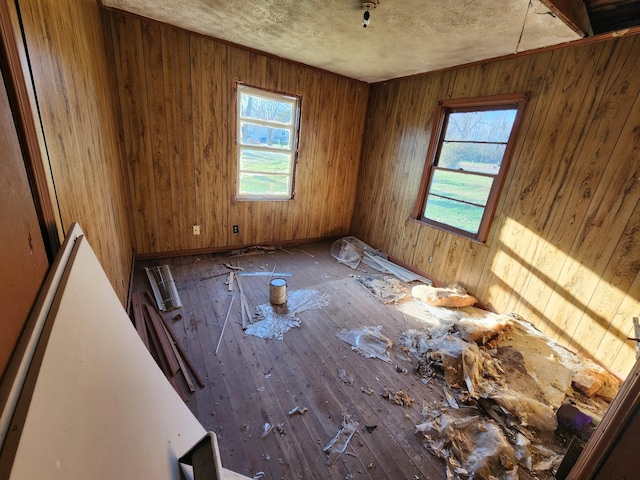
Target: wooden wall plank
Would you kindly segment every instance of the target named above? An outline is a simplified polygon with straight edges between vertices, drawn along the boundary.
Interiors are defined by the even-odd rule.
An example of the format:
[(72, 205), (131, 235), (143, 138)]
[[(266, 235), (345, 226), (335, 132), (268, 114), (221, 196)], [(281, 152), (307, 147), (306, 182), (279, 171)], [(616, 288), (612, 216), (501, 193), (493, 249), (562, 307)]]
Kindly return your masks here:
[(226, 59), (227, 49), (226, 45), (202, 40), (200, 46), (202, 51), (203, 75), (201, 80), (202, 88), (202, 140), (203, 144), (202, 159), (195, 159), (203, 164), (203, 213), (200, 218), (202, 226), (202, 240), (205, 246), (224, 245), (227, 237), (226, 220), (227, 213), (225, 208), (228, 191), (225, 181), (228, 177), (228, 162), (221, 161), (226, 155), (226, 134), (230, 131), (228, 119), (226, 115), (233, 101), (224, 87), (225, 83)]
[[(155, 198), (155, 194), (146, 199), (144, 191), (152, 191), (155, 187), (154, 178), (149, 164), (151, 146), (150, 139), (146, 137), (147, 141), (139, 142), (132, 141), (133, 135), (124, 135), (125, 152), (131, 202), (131, 207), (134, 223), (139, 226), (134, 229), (136, 250), (143, 251), (155, 245), (157, 237), (157, 220)], [(140, 138), (144, 138), (143, 132), (148, 121), (148, 112), (145, 105), (141, 101), (146, 95), (145, 85), (143, 81), (145, 74), (143, 56), (139, 55), (125, 58), (115, 55), (119, 92), (120, 108), (128, 110), (131, 114), (126, 117), (122, 117), (123, 132), (135, 132)], [(115, 52), (130, 45), (136, 45), (138, 52), (142, 53), (142, 35), (141, 28), (129, 19), (123, 17), (112, 23), (112, 35)], [(147, 183), (143, 186), (136, 185), (129, 180), (133, 176), (145, 178)]]
[(640, 274), (636, 274), (636, 278), (630, 288), (613, 318), (611, 323), (614, 328), (609, 329), (605, 334), (598, 348), (602, 350), (610, 353), (611, 360), (609, 364), (612, 371), (621, 372), (628, 372), (628, 358), (635, 356), (636, 349), (634, 341), (621, 342), (618, 332), (621, 331), (625, 333), (626, 337), (635, 338), (635, 331), (632, 321), (633, 317), (637, 317), (640, 309), (638, 298), (640, 298)]
[[(192, 88), (192, 123), (193, 131), (192, 135), (193, 141), (193, 183), (190, 185), (188, 181), (181, 187), (185, 189), (193, 191), (193, 198), (195, 202), (196, 224), (201, 224), (205, 210), (204, 199), (205, 190), (204, 183), (204, 167), (202, 161), (197, 160), (203, 158), (204, 147), (203, 138), (203, 89), (202, 80), (204, 77), (204, 70), (201, 45), (202, 38), (198, 36), (196, 37), (190, 37), (190, 80)], [(144, 181), (144, 177), (131, 177), (131, 181), (137, 184)], [(195, 239), (197, 247), (203, 246), (202, 240), (202, 236), (197, 236)], [(123, 111), (123, 117), (128, 116)], [(189, 231), (186, 235), (190, 235)]]
[(106, 35), (99, 0), (89, 0), (78, 2), (68, 0), (20, 0), (16, 3), (21, 17), (31, 73), (32, 81), (39, 111), (35, 123), (41, 126), (46, 145), (45, 168), (51, 171), (63, 231), (68, 230), (73, 222), (79, 222), (95, 250), (123, 304), (127, 300), (128, 283), (132, 266), (132, 245), (129, 208), (129, 195), (125, 179), (123, 154), (119, 137), (117, 102), (110, 75), (112, 68), (109, 43), (110, 33)]
[[(232, 46), (202, 36), (109, 10), (114, 40), (124, 136), (130, 168), (128, 173), (133, 197), (136, 249), (141, 253), (160, 253), (199, 248), (216, 248), (275, 241), (304, 239), (348, 234), (356, 196), (362, 135), (368, 96), (368, 86), (360, 82)], [(302, 123), (295, 199), (291, 201), (265, 202), (236, 201), (235, 82), (300, 96), (302, 100)], [(195, 224), (201, 225), (201, 235), (195, 240), (190, 229)], [(144, 72), (127, 70), (127, 66), (144, 65)], [(176, 118), (182, 110), (179, 128), (175, 129)], [(232, 234), (232, 225), (239, 225), (239, 234)], [(187, 53), (191, 61), (188, 65), (183, 60)], [(133, 101), (131, 92), (136, 92), (137, 104)], [(157, 212), (158, 221), (153, 221), (153, 212)], [(176, 130), (179, 140), (171, 138)]]
[[(158, 247), (164, 250), (172, 250), (176, 248), (173, 239), (173, 212), (171, 202), (171, 183), (167, 131), (167, 113), (165, 107), (164, 65), (166, 61), (162, 46), (162, 33), (160, 25), (155, 23), (143, 23), (141, 26), (143, 62), (136, 67), (143, 70), (147, 88), (146, 89), (147, 99), (146, 103), (142, 103), (142, 108), (146, 108), (148, 125), (143, 131), (149, 136), (150, 150), (150, 155), (147, 159), (148, 172), (152, 177), (153, 191), (148, 193), (155, 196), (155, 213), (157, 220), (157, 228), (156, 235)], [(165, 87), (170, 88), (170, 84)]]
[[(501, 275), (501, 279), (517, 291), (523, 289), (523, 285), (530, 277), (526, 274), (527, 264), (535, 264), (535, 254), (539, 246), (539, 239), (546, 236), (544, 225), (556, 208), (566, 186), (565, 179), (575, 164), (570, 160), (574, 157), (564, 152), (574, 152), (572, 146), (581, 136), (573, 135), (574, 129), (584, 124), (588, 114), (584, 97), (595, 69), (595, 62), (585, 66), (581, 65), (574, 50), (565, 50), (561, 67), (553, 72), (559, 77), (553, 84), (555, 88), (549, 101), (552, 106), (545, 115), (545, 121), (538, 132), (540, 141), (526, 143), (527, 148), (523, 155), (546, 159), (534, 165), (542, 171), (535, 173), (531, 172), (527, 175), (533, 181), (525, 186), (517, 204), (512, 203), (509, 217), (519, 224), (508, 239), (508, 245), (517, 257), (528, 259), (516, 265), (505, 262), (500, 263), (511, 268), (513, 275)], [(500, 292), (508, 298), (504, 299), (496, 298), (496, 302), (504, 304), (506, 309), (514, 309), (519, 297), (512, 295), (508, 289)], [(540, 317), (531, 315), (530, 318), (537, 324)], [(553, 265), (559, 269), (563, 262), (556, 261)], [(572, 236), (571, 232), (567, 228), (567, 235)]]
[[(591, 204), (581, 228), (569, 253), (572, 261), (566, 263), (558, 279), (558, 286), (572, 295), (572, 308), (568, 308), (569, 303), (563, 302), (559, 305), (554, 305), (551, 301), (546, 308), (552, 312), (565, 334), (571, 335), (570, 345), (582, 349), (598, 343), (609, 326), (610, 317), (603, 318), (589, 307), (594, 295), (598, 295), (598, 287), (602, 278), (609, 285), (617, 289), (618, 280), (623, 281), (625, 276), (629, 278), (627, 285), (622, 285), (622, 295), (626, 292), (633, 277), (630, 273), (637, 273), (639, 264), (633, 261), (633, 252), (625, 251), (624, 244), (621, 249), (625, 256), (622, 262), (613, 260), (621, 267), (625, 266), (624, 259), (631, 261), (622, 272), (617, 273), (620, 279), (613, 279), (605, 274), (605, 268), (612, 260), (616, 245), (620, 242), (629, 242), (629, 235), (635, 236), (638, 231), (637, 219), (634, 215), (640, 196), (640, 164), (637, 159), (640, 148), (640, 135), (633, 134), (640, 124), (640, 95), (636, 92), (637, 101), (631, 109), (631, 113), (619, 137), (628, 141), (615, 140), (616, 146), (610, 156), (625, 165), (625, 169), (615, 168), (604, 169), (593, 195)], [(573, 303), (579, 301), (577, 308)]]
[(197, 237), (190, 234), (189, 228), (198, 223), (195, 191), (193, 187), (194, 182), (195, 164), (194, 141), (194, 122), (192, 98), (193, 87), (191, 80), (191, 45), (189, 35), (182, 31), (172, 30), (175, 42), (174, 49), (177, 65), (174, 73), (177, 93), (176, 97), (177, 101), (177, 156), (179, 160), (179, 183), (171, 186), (175, 189), (175, 198), (180, 198), (183, 218), (179, 235), (182, 249), (193, 249), (198, 247)]
[[(638, 141), (640, 78), (633, 73), (640, 58), (640, 36), (633, 36), (578, 46), (372, 85), (363, 145), (363, 156), (352, 233), (440, 281), (461, 281), (486, 304), (501, 312), (515, 311), (567, 345), (578, 348), (624, 377), (635, 361), (632, 349), (625, 342), (634, 308), (640, 310), (636, 281), (640, 266), (632, 250), (639, 237), (634, 213), (638, 203)], [(409, 219), (418, 192), (413, 180), (406, 175), (421, 176), (430, 134), (430, 119), (436, 100), (469, 96), (530, 91), (530, 99), (491, 230), (484, 246)]]
[(180, 139), (179, 135), (180, 119), (180, 92), (178, 84), (179, 76), (177, 67), (179, 60), (177, 56), (178, 40), (174, 38), (174, 30), (163, 29), (162, 34), (163, 82), (166, 87), (164, 91), (164, 99), (167, 127), (167, 154), (168, 174), (171, 180), (169, 184), (171, 199), (171, 218), (175, 218), (180, 225), (180, 229), (170, 229), (173, 235), (172, 241), (175, 249), (184, 249), (183, 234), (188, 228), (183, 210), (185, 205), (182, 201), (182, 192), (177, 186), (181, 184), (182, 160), (180, 153)]
[(631, 216), (612, 254), (604, 272), (598, 279), (591, 298), (584, 311), (583, 315), (587, 315), (595, 321), (588, 322), (581, 320), (574, 330), (570, 344), (577, 349), (589, 352), (599, 348), (607, 348), (608, 356), (613, 357), (618, 353), (616, 345), (604, 345), (605, 337), (623, 338), (628, 335), (631, 325), (629, 318), (615, 317), (623, 301), (637, 275), (637, 271), (640, 264), (640, 238), (636, 238), (640, 227), (640, 201), (632, 211)]

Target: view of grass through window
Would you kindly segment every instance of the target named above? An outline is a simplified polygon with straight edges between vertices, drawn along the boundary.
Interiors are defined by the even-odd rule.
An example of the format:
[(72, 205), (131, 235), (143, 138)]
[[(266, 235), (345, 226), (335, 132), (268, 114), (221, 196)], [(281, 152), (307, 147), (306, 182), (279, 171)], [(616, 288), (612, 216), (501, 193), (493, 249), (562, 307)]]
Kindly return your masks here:
[(423, 216), (427, 219), (476, 235), (479, 230), (495, 178), (499, 172), (517, 112), (515, 108), (507, 109), (452, 112), (447, 115), (439, 153), (432, 170)]
[(444, 170), (435, 170), (432, 179), (431, 189), (427, 199), (425, 211), (425, 217), (474, 234), (477, 233), (482, 218), (493, 180), (491, 177), (461, 173)]
[(281, 199), (292, 198), (295, 143), (295, 134), (297, 130), (298, 102), (296, 98), (239, 85), (238, 90), (238, 198), (273, 199)]

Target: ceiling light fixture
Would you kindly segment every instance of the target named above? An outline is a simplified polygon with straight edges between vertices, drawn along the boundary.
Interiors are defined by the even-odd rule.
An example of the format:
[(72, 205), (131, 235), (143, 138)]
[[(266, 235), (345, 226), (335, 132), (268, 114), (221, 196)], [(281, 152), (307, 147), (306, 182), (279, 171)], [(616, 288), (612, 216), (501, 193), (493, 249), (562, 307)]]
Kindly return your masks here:
[(361, 7), (365, 9), (362, 26), (365, 28), (368, 26), (370, 19), (370, 10), (376, 8), (379, 4), (381, 0), (361, 0)]

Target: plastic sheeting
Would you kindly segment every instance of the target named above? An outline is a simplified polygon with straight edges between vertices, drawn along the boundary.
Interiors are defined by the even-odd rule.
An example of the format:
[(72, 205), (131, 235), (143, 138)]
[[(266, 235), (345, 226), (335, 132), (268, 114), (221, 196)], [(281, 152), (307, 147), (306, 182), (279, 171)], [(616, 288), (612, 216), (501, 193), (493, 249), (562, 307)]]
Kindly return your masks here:
[(375, 249), (369, 246), (355, 237), (349, 236), (336, 240), (333, 244), (331, 250), (331, 254), (338, 262), (348, 266), (353, 269), (357, 269), (364, 256), (364, 252), (375, 252)]
[(343, 417), (342, 427), (331, 441), (324, 447), (323, 451), (328, 455), (327, 464), (329, 466), (333, 465), (340, 455), (345, 452), (348, 444), (359, 426), (359, 422), (355, 421), (352, 421), (348, 415)]
[(459, 363), (462, 368), (462, 378), (471, 398), (488, 398), (492, 399), (519, 419), (522, 425), (534, 427), (542, 431), (554, 431), (557, 427), (557, 420), (553, 409), (545, 403), (512, 390), (508, 384), (508, 378), (499, 361), (473, 343), (468, 342), (451, 333), (431, 338), (424, 332), (412, 330), (403, 334), (403, 344), (419, 357), (426, 357), (429, 361), (438, 362), (445, 358), (459, 359)]
[(448, 479), (467, 478), (513, 480), (517, 479), (517, 465), (520, 460), (526, 461), (529, 452), (523, 449), (517, 453), (502, 431), (493, 421), (482, 418), (476, 409), (463, 408), (461, 409), (437, 409), (422, 413), (428, 418), (425, 422), (416, 426), (416, 432), (425, 436), (427, 448), (435, 455), (446, 460)]
[(368, 358), (377, 358), (386, 362), (390, 362), (391, 360), (387, 351), (393, 345), (392, 341), (381, 333), (381, 326), (375, 327), (363, 327), (359, 329), (351, 330), (344, 329), (338, 332), (336, 336), (347, 343), (352, 346), (352, 350), (354, 350)]
[(256, 307), (256, 312), (260, 320), (250, 325), (245, 331), (248, 334), (256, 336), (265, 339), (272, 339), (283, 340), (283, 334), (292, 328), (300, 326), (301, 321), (298, 316), (301, 312), (323, 308), (328, 304), (329, 296), (314, 290), (300, 290), (289, 293), (287, 301), (284, 306), (274, 306), (269, 303), (260, 305)]

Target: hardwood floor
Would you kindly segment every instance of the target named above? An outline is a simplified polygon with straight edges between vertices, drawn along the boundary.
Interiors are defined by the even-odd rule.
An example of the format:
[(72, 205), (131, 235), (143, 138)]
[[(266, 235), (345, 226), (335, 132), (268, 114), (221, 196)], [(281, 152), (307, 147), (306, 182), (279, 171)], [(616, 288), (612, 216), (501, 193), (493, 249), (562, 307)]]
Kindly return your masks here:
[[(148, 289), (143, 266), (170, 264), (184, 308), (162, 314), (206, 383), (189, 396), (187, 404), (205, 428), (218, 434), (223, 466), (251, 477), (262, 471), (266, 479), (341, 479), (349, 478), (392, 479), (445, 479), (444, 464), (426, 451), (419, 436), (413, 433), (414, 426), (421, 421), (421, 405), (441, 398), (441, 392), (435, 383), (425, 384), (414, 374), (410, 359), (398, 346), (402, 332), (419, 326), (410, 317), (406, 318), (391, 305), (383, 305), (353, 279), (353, 275), (372, 271), (364, 264), (357, 272), (337, 262), (330, 254), (331, 243), (322, 243), (261, 254), (234, 258), (226, 255), (208, 255), (138, 262), (134, 279), (134, 291)], [(247, 271), (276, 271), (293, 273), (287, 279), (289, 296), (295, 290), (312, 289), (330, 296), (329, 305), (319, 310), (309, 310), (300, 314), (301, 326), (284, 333), (284, 341), (268, 340), (245, 334), (241, 328), (239, 291), (227, 292), (228, 274), (206, 279), (201, 278), (229, 271), (225, 263), (239, 266)], [(335, 336), (340, 329), (382, 325), (382, 333), (393, 340), (390, 363), (365, 357), (351, 350), (350, 346)], [(332, 466), (327, 466), (327, 456), (322, 450), (341, 428), (343, 414), (360, 423), (346, 450)], [(269, 289), (266, 277), (242, 277), (243, 289), (253, 312), (255, 306), (269, 302)], [(392, 404), (381, 396), (385, 389), (393, 391), (405, 389), (415, 401), (411, 408)], [(286, 433), (280, 435), (275, 428), (263, 438), (264, 423), (283, 424)], [(215, 351), (232, 296), (234, 300), (217, 356)], [(337, 374), (343, 368), (353, 380), (353, 384), (344, 383)], [(287, 415), (296, 405), (309, 409), (304, 415)], [(369, 433), (366, 427), (378, 426)], [(362, 391), (372, 389), (372, 395)]]

